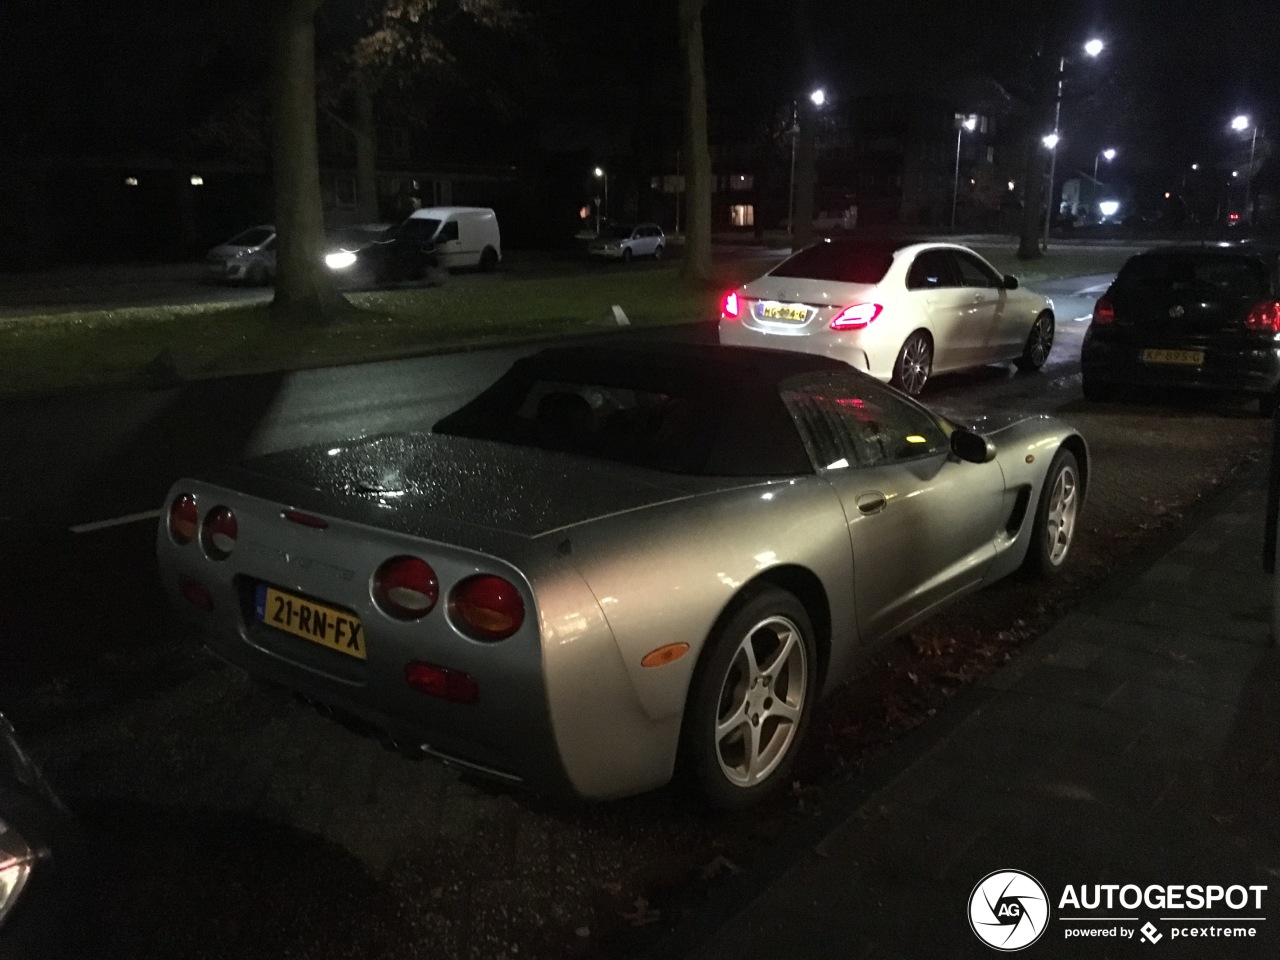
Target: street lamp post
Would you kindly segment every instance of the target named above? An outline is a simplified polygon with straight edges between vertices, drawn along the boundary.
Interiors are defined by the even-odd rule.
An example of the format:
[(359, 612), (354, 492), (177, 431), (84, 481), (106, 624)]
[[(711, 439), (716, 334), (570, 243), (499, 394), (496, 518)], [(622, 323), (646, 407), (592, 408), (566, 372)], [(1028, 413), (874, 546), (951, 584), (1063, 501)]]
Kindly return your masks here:
[[(1057, 77), (1053, 133), (1054, 143), (1050, 148), (1051, 154), (1044, 232), (1043, 248), (1047, 251), (1050, 226), (1055, 203), (1054, 188), (1056, 168), (1056, 146), (1060, 138), (1060, 116), (1066, 61), (1067, 57), (1064, 55), (1060, 57)], [(1096, 38), (1088, 41), (1084, 46), (1084, 52), (1091, 57), (1097, 57), (1104, 48), (1104, 42)]]
[[(1253, 166), (1255, 158), (1257, 132), (1258, 128), (1256, 124), (1252, 124), (1252, 134), (1250, 151), (1249, 168), (1245, 188), (1245, 216), (1252, 225), (1253, 219), (1251, 201), (1251, 184), (1254, 171)], [(1238, 131), (1243, 131), (1251, 126), (1250, 117), (1241, 115), (1234, 118), (1232, 122), (1232, 128)]]
[[(794, 239), (795, 229), (793, 221), (794, 214), (796, 157), (798, 136), (800, 131), (797, 106), (793, 99), (791, 125), (788, 131), (791, 137), (791, 157), (788, 199), (788, 211), (787, 222), (789, 235)], [(825, 102), (825, 89), (819, 88), (810, 93), (809, 100), (817, 107), (821, 107)]]
[(953, 199), (951, 213), (951, 231), (954, 235), (956, 228), (956, 213), (958, 193), (959, 170), (962, 132), (966, 130), (972, 132), (977, 126), (977, 116), (970, 116), (957, 123), (956, 151), (953, 184)]
[(1110, 163), (1116, 155), (1116, 150), (1113, 148), (1108, 148), (1095, 155), (1095, 161), (1093, 177), (1095, 184), (1097, 180), (1099, 161), (1100, 157), (1104, 158)]
[[(607, 172), (597, 165), (593, 172), (595, 177), (603, 181), (604, 207), (604, 211), (607, 216), (608, 204), (608, 179)], [(597, 234), (600, 234), (601, 214), (601, 208), (597, 202)]]

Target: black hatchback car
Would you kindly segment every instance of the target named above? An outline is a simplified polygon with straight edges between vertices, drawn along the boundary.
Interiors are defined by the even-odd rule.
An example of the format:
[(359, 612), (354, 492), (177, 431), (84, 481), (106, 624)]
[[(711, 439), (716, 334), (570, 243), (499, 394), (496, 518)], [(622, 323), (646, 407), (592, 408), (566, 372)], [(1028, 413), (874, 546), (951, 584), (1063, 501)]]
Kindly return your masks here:
[(1183, 387), (1257, 396), (1264, 415), (1274, 412), (1280, 378), (1280, 254), (1272, 248), (1202, 246), (1159, 248), (1128, 259), (1105, 294), (1098, 300), (1082, 348), (1083, 387), (1086, 399), (1103, 401), (1125, 386)]

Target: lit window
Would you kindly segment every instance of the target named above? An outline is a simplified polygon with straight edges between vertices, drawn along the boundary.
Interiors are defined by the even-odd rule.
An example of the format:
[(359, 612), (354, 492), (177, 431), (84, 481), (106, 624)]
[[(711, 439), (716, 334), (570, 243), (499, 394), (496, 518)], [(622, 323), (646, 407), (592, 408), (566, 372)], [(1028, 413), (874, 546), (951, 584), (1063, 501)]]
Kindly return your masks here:
[(734, 205), (730, 207), (731, 221), (733, 226), (738, 227), (750, 227), (754, 226), (754, 206), (749, 204), (743, 205)]
[(197, 174), (190, 175), (190, 184), (193, 186), (201, 186), (204, 184), (204, 180), (202, 176)]
[(134, 187), (138, 186), (139, 182), (137, 178), (131, 176), (125, 178), (124, 183), (129, 186)]

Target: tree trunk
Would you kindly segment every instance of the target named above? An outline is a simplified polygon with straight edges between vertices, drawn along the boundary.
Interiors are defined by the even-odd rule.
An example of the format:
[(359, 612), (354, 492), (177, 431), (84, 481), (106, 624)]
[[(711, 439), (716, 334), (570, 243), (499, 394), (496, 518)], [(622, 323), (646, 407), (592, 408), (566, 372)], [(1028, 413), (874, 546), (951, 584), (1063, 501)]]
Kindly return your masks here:
[(679, 31), (685, 69), (687, 108), (684, 156), (686, 174), (685, 255), (681, 270), (682, 278), (688, 281), (709, 283), (712, 277), (711, 238), (711, 162), (708, 143), (706, 85), (702, 17), (706, 0), (679, 0)]
[(792, 249), (797, 250), (812, 244), (814, 237), (816, 166), (816, 117), (814, 111), (801, 105), (796, 147), (796, 175), (794, 209), (794, 224), (792, 228)]
[(277, 268), (273, 311), (303, 322), (326, 322), (349, 308), (345, 300), (337, 290), (323, 262), (324, 229), (319, 177), (316, 112), (314, 15), (322, 0), (276, 0), (273, 36), (271, 88), (273, 181), (275, 193), (275, 222), (277, 229)]
[(380, 220), (377, 169), (377, 138), (372, 89), (367, 78), (357, 71), (353, 79), (355, 107), (354, 133), (356, 156), (356, 216), (359, 223), (374, 223)]
[(1040, 240), (1042, 226), (1041, 213), (1045, 188), (1045, 153), (1034, 131), (1030, 137), (1024, 177), (1024, 199), (1017, 256), (1023, 260), (1040, 259), (1043, 255)]

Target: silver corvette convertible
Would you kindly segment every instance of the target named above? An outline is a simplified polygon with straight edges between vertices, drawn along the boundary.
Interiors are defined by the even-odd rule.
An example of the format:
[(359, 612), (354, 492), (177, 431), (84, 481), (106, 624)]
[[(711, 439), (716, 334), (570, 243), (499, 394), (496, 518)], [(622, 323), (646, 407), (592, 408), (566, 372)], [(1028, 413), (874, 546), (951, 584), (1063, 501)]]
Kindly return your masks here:
[(1051, 575), (1067, 560), (1088, 476), (1087, 446), (1072, 428), (1047, 417), (1024, 420), (984, 436), (954, 425), (887, 386), (828, 357), (758, 349), (655, 344), (558, 348), (520, 360), (490, 388), (424, 434), (387, 435), (269, 455), (174, 485), (157, 535), (161, 575), (177, 611), (215, 653), (414, 754), (434, 756), (512, 782), (599, 800), (645, 791), (681, 774), (717, 806), (745, 806), (783, 785), (817, 698), (840, 683), (872, 649), (958, 597), (1020, 569)]

